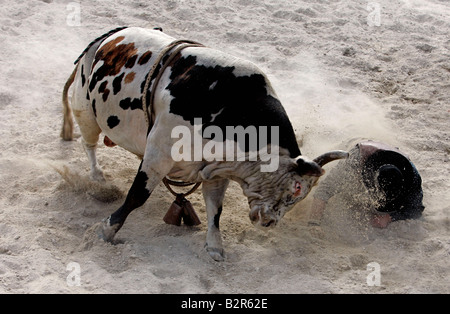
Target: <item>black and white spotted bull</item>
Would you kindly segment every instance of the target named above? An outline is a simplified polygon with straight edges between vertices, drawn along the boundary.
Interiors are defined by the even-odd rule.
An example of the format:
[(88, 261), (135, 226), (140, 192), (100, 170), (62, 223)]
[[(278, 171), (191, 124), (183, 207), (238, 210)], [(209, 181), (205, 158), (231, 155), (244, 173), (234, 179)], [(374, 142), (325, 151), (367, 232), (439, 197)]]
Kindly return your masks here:
[[(176, 53), (166, 67), (161, 67), (167, 58), (162, 58), (150, 80), (149, 91), (153, 90), (152, 118), (153, 124), (150, 129), (145, 113), (149, 108), (143, 107), (142, 102), (146, 80), (161, 51), (175, 39), (158, 30), (132, 27), (114, 30), (98, 38), (90, 44), (76, 62), (76, 67), (66, 84), (63, 92), (64, 118), (62, 137), (66, 140), (72, 139), (73, 128), (72, 111), (80, 129), (83, 144), (90, 162), (92, 179), (104, 180), (103, 174), (97, 162), (95, 152), (100, 133), (105, 134), (105, 144), (116, 144), (142, 158), (137, 174), (122, 206), (99, 224), (97, 232), (105, 241), (111, 241), (132, 211), (144, 204), (154, 189), (165, 177), (184, 182), (203, 182), (202, 190), (206, 206), (208, 225), (206, 240), (206, 249), (214, 260), (220, 260), (224, 258), (219, 222), (225, 192), (230, 179), (239, 183), (248, 199), (250, 209), (249, 218), (255, 226), (266, 228), (273, 227), (299, 201), (305, 198), (324, 171), (321, 166), (332, 160), (346, 157), (346, 153), (339, 151), (330, 152), (311, 160), (302, 156), (291, 124), (267, 77), (252, 63), (207, 47), (188, 47)], [(262, 159), (241, 161), (225, 159), (219, 160), (174, 160), (171, 151), (178, 138), (172, 138), (172, 129), (182, 126), (198, 133), (194, 119), (202, 118), (202, 129), (211, 124), (225, 131), (228, 126), (247, 128), (251, 126), (276, 126), (278, 131), (278, 164), (274, 172), (261, 172)], [(213, 140), (224, 143), (238, 139), (202, 136), (201, 145)], [(74, 83), (71, 109), (68, 102), (68, 88)], [(269, 135), (267, 146), (274, 150), (275, 146)], [(247, 154), (252, 150), (247, 144), (240, 148)], [(157, 73), (161, 77), (155, 82)]]

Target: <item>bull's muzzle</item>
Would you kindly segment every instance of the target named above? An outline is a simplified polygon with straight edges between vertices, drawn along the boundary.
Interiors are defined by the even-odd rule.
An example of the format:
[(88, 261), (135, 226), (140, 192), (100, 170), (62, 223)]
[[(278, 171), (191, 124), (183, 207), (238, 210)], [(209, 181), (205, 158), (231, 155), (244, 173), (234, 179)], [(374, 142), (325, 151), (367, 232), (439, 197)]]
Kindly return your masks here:
[(276, 218), (274, 218), (271, 214), (266, 212), (263, 207), (257, 207), (253, 209), (252, 209), (249, 214), (250, 219), (254, 226), (260, 228), (264, 229), (276, 226), (278, 222)]

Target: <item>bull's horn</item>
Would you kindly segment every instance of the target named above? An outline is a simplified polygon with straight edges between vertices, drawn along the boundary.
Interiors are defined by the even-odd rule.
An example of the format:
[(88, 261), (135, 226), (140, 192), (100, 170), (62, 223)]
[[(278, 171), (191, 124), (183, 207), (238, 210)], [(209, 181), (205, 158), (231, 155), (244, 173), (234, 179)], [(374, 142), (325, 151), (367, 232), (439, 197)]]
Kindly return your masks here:
[(334, 150), (336, 151), (331, 151), (323, 154), (312, 160), (322, 167), (323, 166), (328, 163), (335, 160), (341, 159), (348, 158), (349, 154), (348, 152), (340, 150)]

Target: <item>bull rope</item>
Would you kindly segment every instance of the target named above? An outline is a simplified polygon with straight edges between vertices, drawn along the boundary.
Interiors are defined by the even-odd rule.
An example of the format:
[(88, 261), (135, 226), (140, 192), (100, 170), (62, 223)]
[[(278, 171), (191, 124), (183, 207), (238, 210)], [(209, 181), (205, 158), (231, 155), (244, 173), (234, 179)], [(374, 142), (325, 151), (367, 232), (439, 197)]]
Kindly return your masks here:
[[(147, 76), (142, 97), (142, 107), (146, 121), (149, 133), (153, 126), (154, 108), (154, 97), (157, 86), (165, 70), (171, 62), (181, 50), (190, 47), (205, 47), (200, 43), (189, 40), (175, 40), (162, 49), (155, 61)], [(200, 186), (201, 182), (183, 182), (171, 180), (167, 177), (163, 177), (163, 182), (167, 189), (176, 197), (184, 197), (193, 193)], [(180, 187), (193, 186), (190, 190), (185, 193), (176, 193), (170, 185)], [(151, 82), (156, 70), (161, 62), (163, 63), (151, 87), (150, 98), (148, 98), (150, 83)], [(166, 57), (168, 58), (164, 61), (162, 60)], [(147, 104), (147, 98), (148, 100), (148, 107)]]

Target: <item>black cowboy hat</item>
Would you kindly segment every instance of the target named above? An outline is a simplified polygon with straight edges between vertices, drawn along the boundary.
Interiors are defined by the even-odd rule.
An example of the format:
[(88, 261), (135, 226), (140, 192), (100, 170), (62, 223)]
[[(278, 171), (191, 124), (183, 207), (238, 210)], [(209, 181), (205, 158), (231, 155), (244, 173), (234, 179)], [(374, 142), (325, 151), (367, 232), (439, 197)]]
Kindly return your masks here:
[(397, 198), (401, 193), (404, 187), (405, 179), (403, 175), (401, 170), (396, 166), (391, 164), (387, 164), (380, 166), (375, 174), (379, 191), (382, 192), (387, 202), (388, 201), (393, 200)]
[(370, 190), (376, 190), (384, 194), (386, 201), (392, 201), (402, 195), (408, 182), (412, 180), (411, 173), (411, 165), (408, 159), (400, 153), (393, 151), (379, 150), (366, 159), (363, 169), (363, 177), (366, 187)]

